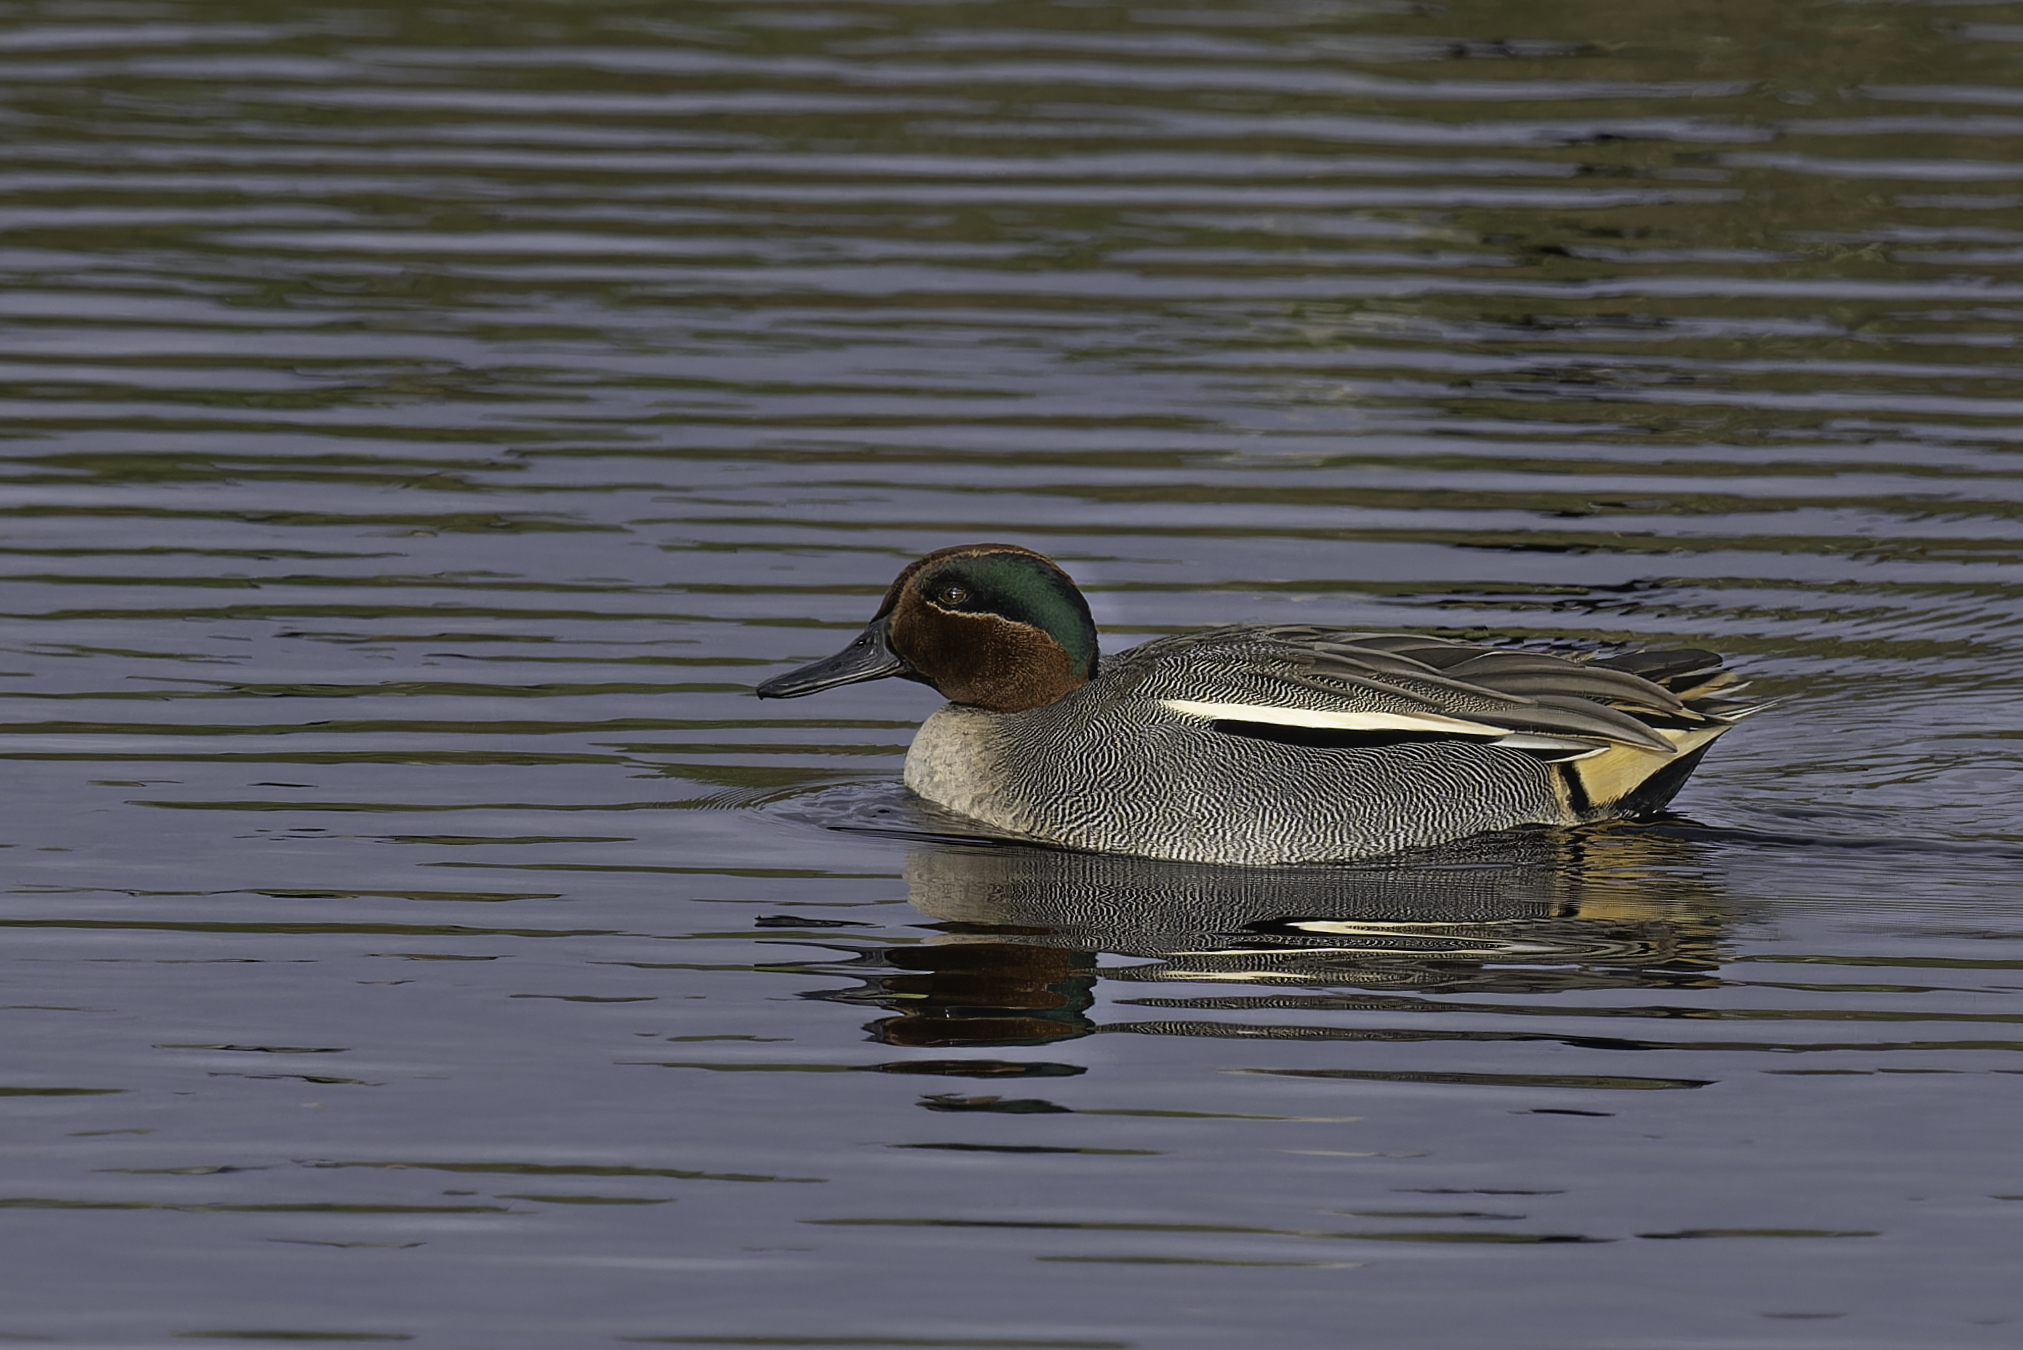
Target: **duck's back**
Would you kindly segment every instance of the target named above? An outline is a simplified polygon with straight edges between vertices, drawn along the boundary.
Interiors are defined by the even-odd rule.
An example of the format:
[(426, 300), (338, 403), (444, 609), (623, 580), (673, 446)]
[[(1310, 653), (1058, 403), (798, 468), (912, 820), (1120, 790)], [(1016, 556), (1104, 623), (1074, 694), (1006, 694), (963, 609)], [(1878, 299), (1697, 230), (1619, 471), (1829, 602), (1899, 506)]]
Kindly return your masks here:
[(1097, 678), (1056, 702), (1014, 714), (950, 705), (923, 725), (907, 761), (907, 784), (923, 796), (1003, 830), (1078, 848), (1205, 862), (1261, 864), (1361, 859), (1525, 824), (1566, 824), (1656, 811), (1675, 793), (1712, 739), (1733, 724), (1705, 696), (1724, 681), (1717, 658), (1703, 652), (1642, 653), (1609, 661), (1590, 661), (1427, 638), (1281, 626), (1222, 628), (1156, 640), (1110, 658)]

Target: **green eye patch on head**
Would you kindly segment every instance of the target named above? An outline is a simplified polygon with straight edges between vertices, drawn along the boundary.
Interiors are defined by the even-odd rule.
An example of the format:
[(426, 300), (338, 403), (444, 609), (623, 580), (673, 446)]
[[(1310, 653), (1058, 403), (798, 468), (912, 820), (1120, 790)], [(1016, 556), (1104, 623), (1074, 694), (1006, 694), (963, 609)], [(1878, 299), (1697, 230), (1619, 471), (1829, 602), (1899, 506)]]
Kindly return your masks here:
[(1086, 601), (1071, 580), (1043, 556), (1021, 552), (991, 552), (946, 558), (921, 569), (911, 581), (918, 594), (935, 608), (957, 614), (990, 615), (1039, 629), (1055, 639), (1067, 653), (1078, 675), (1093, 676), (1097, 655), (1097, 636)]

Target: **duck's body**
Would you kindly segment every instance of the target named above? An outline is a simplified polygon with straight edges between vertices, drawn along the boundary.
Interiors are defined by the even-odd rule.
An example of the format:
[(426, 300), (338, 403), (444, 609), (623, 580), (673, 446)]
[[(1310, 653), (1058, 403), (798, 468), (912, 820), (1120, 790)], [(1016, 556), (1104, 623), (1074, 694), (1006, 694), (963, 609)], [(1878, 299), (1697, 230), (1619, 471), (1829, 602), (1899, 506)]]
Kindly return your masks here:
[(895, 674), (935, 685), (953, 700), (923, 724), (906, 759), (905, 784), (926, 799), (1008, 833), (1069, 847), (1198, 862), (1261, 864), (1338, 861), (1374, 857), (1525, 824), (1570, 824), (1648, 814), (1669, 801), (1708, 747), (1741, 714), (1716, 712), (1704, 697), (1727, 679), (1706, 652), (1662, 652), (1592, 662), (1430, 638), (1295, 626), (1224, 627), (1158, 639), (1106, 660), (1098, 672), (1094, 629), (1079, 591), (1048, 559), (1008, 545), (977, 545), (930, 554), (902, 573), (867, 632), (842, 654), (760, 685), (761, 697), (791, 697), (858, 680)]
[[(1357, 655), (1376, 658), (1379, 671), (1405, 664), (1372, 643), (1398, 639), (1289, 628), (1236, 628), (1158, 640), (1118, 655), (1097, 679), (1042, 707), (1004, 714), (952, 703), (931, 715), (914, 739), (905, 767), (905, 784), (924, 798), (1005, 831), (1079, 848), (1200, 862), (1269, 864), (1373, 857), (1523, 824), (1569, 824), (1641, 813), (1663, 805), (1725, 722), (1685, 730), (1664, 749), (1619, 743), (1523, 749), (1486, 736), (1353, 726), (1385, 702), (1401, 721), (1481, 717), (1488, 699), (1421, 683), (1419, 689), (1450, 696), (1431, 707), (1362, 687), (1336, 691), (1319, 684), (1308, 661), (1370, 677)], [(1426, 644), (1421, 654), (1536, 663), (1536, 656), (1492, 649)], [(1575, 683), (1603, 672), (1548, 656)], [(1417, 681), (1395, 674), (1384, 682), (1409, 691)]]

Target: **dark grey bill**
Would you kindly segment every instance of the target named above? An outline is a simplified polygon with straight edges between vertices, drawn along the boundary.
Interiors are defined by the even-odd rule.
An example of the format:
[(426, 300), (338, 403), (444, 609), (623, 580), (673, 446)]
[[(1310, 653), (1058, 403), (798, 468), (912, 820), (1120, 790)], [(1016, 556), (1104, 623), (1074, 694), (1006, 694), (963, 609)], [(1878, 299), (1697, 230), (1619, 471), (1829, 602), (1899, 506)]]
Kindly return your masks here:
[(759, 698), (790, 698), (803, 696), (837, 686), (895, 676), (910, 677), (915, 675), (913, 668), (890, 647), (887, 631), (889, 620), (880, 619), (869, 626), (840, 653), (759, 684), (755, 692)]

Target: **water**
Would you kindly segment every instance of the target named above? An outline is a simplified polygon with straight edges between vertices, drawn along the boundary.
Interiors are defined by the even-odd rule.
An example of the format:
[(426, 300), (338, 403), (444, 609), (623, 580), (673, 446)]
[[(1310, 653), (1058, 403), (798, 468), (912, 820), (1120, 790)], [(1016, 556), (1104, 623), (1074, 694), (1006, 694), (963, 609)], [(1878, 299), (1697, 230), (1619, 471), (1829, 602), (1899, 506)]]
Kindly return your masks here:
[[(2023, 837), (2017, 694), (2023, 528), (2023, 6), (2012, 4), (980, 3), (366, 5), (49, 0), (0, 10), (0, 389), (8, 1054), (0, 1186), (9, 1273), (0, 1337), (104, 1347), (342, 1339), (510, 1349), (609, 1344), (1666, 1350), (2013, 1346), (2018, 1333)], [(1721, 649), (1782, 704), (1725, 739), (1665, 820), (1332, 872), (1226, 871), (978, 848), (937, 838), (892, 784), (929, 693), (894, 681), (761, 707), (753, 682), (841, 645), (911, 555), (981, 538), (1045, 549), (1083, 581), (1112, 649), (1193, 624), (1282, 619), (1582, 646), (1677, 643)]]

